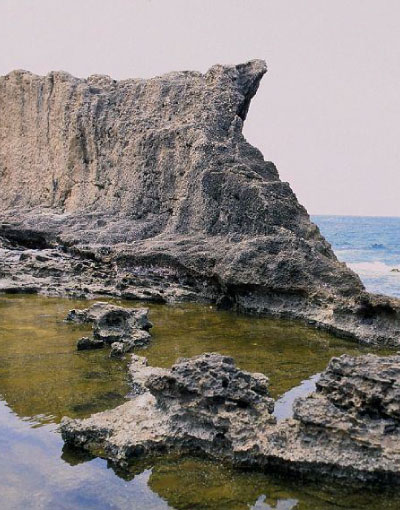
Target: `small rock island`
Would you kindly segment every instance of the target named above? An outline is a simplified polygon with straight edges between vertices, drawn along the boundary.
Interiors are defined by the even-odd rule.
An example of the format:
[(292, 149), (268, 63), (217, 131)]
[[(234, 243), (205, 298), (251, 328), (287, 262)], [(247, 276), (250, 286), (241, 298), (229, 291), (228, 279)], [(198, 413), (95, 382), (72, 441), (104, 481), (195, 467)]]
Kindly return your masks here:
[(345, 355), (332, 359), (317, 384), (316, 392), (295, 402), (293, 418), (277, 423), (273, 415), (274, 403), (268, 392), (268, 379), (265, 375), (245, 372), (236, 368), (232, 358), (214, 353), (208, 353), (191, 359), (180, 359), (170, 370), (148, 367), (145, 358), (134, 356), (130, 365), (130, 374), (136, 395), (128, 402), (110, 411), (96, 414), (85, 420), (64, 419), (61, 425), (62, 436), (67, 443), (101, 455), (118, 465), (124, 465), (139, 458), (170, 452), (193, 455), (203, 455), (240, 466), (295, 474), (317, 479), (323, 475), (360, 482), (385, 483), (400, 483), (400, 356), (382, 357), (367, 355), (356, 358)]

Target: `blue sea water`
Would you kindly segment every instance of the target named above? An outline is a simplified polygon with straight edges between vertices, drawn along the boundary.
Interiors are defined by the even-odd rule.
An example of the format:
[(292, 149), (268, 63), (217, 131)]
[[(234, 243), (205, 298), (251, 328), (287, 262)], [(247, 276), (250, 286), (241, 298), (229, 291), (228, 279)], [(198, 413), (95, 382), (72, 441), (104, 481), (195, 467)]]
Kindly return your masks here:
[(368, 217), (346, 216), (328, 216), (316, 215), (311, 218), (319, 227), (321, 232), (330, 243), (338, 258), (345, 263), (359, 275), (367, 289), (371, 292), (400, 297), (400, 217)]

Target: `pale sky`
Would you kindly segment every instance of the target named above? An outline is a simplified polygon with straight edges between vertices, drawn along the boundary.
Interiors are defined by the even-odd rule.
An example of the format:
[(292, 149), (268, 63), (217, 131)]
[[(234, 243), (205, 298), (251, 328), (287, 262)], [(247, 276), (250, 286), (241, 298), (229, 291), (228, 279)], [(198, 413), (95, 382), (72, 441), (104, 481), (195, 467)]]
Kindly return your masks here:
[(251, 106), (244, 130), (247, 139), (263, 152), (265, 159), (274, 161), (283, 180), (289, 181), (302, 204), (313, 214), (400, 215), (400, 9), (400, 0), (0, 0), (0, 75), (21, 68), (40, 74), (62, 69), (82, 78), (93, 73), (108, 74), (114, 78), (149, 77), (174, 70), (206, 70), (215, 63), (234, 64), (257, 58), (266, 59), (269, 69)]

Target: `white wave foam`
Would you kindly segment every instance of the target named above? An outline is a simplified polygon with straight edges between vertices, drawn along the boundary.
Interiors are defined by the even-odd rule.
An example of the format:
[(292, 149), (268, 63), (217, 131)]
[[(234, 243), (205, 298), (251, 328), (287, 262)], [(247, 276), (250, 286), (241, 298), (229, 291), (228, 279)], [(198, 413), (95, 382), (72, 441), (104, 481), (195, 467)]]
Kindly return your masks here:
[(365, 275), (370, 276), (374, 275), (379, 276), (389, 276), (400, 277), (400, 265), (391, 266), (379, 261), (374, 261), (370, 262), (346, 263), (352, 270), (361, 275)]

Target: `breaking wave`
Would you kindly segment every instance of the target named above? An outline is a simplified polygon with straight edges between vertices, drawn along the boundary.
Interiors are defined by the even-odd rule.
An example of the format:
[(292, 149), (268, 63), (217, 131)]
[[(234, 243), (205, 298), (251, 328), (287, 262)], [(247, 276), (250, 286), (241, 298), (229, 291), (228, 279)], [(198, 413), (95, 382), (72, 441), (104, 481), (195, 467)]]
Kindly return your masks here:
[(366, 275), (370, 276), (374, 275), (379, 276), (387, 276), (400, 277), (400, 265), (392, 266), (380, 261), (373, 261), (369, 262), (365, 262), (347, 263), (350, 268), (361, 276)]

